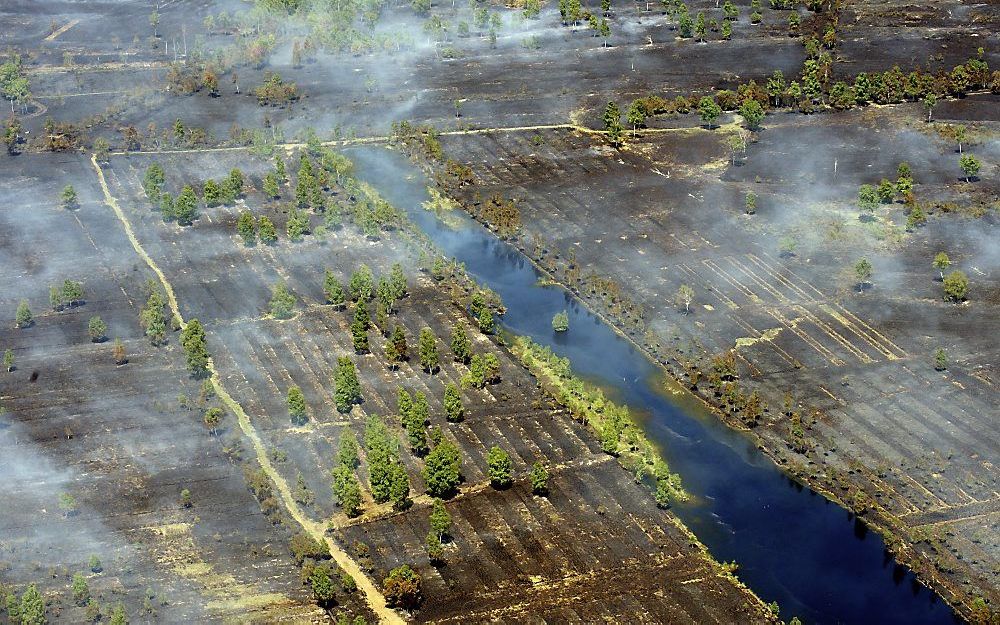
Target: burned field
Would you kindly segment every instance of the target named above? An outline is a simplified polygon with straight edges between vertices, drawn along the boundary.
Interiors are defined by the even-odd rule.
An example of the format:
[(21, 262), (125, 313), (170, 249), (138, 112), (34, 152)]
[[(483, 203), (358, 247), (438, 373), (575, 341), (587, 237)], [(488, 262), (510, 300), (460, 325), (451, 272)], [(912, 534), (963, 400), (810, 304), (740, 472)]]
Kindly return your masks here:
[[(927, 129), (916, 111), (872, 111), (811, 118), (776, 115), (734, 167), (724, 137), (736, 127), (643, 133), (618, 152), (589, 136), (567, 131), (443, 138), (445, 155), (471, 167), (471, 177), (443, 176), (444, 186), (474, 214), (489, 221), (490, 201), (497, 193), (516, 202), (522, 226), (515, 243), (542, 268), (590, 304), (740, 428), (749, 426), (763, 448), (790, 472), (844, 503), (889, 537), (889, 546), (952, 602), (971, 601), (998, 588), (996, 461), (1000, 447), (993, 435), (997, 386), (995, 330), (999, 325), (996, 255), (988, 234), (995, 226), (996, 182), (966, 183), (956, 166), (957, 146)], [(871, 222), (860, 219), (854, 203), (859, 183), (893, 175), (904, 159), (914, 168), (917, 194), (931, 213), (925, 226), (908, 229), (902, 204), (885, 205)], [(974, 293), (964, 305), (942, 301), (942, 285), (931, 262), (943, 250), (970, 274)], [(968, 150), (996, 155), (995, 121), (977, 124), (980, 141)], [(860, 293), (853, 266), (861, 257), (870, 258), (875, 272)], [(764, 413), (746, 409), (746, 398), (756, 390)], [(934, 354), (939, 347), (948, 354), (948, 368), (935, 367)], [(745, 214), (746, 193), (756, 196), (754, 215)], [(679, 300), (681, 285), (690, 287), (694, 294)]]
[[(192, 227), (164, 224), (142, 191), (140, 177), (154, 157), (115, 157), (107, 169), (107, 183), (135, 228), (141, 244), (169, 279), (185, 319), (198, 318), (204, 325), (219, 378), (247, 414), (275, 469), (308, 519), (328, 524), (330, 536), (378, 585), (390, 570), (406, 564), (421, 575), (424, 606), (417, 614), (419, 620), (490, 618), (508, 621), (536, 618), (586, 620), (643, 613), (647, 619), (708, 621), (767, 620), (767, 609), (707, 556), (669, 513), (657, 508), (647, 487), (640, 485), (603, 450), (594, 435), (539, 390), (530, 375), (466, 316), (467, 285), (417, 272), (407, 274), (408, 292), (388, 319), (408, 336), (411, 357), (393, 370), (383, 356), (386, 338), (373, 326), (368, 353), (357, 354), (350, 327), (358, 304), (341, 310), (327, 303), (323, 273), (327, 268), (345, 288), (362, 263), (376, 276), (389, 275), (393, 262), (430, 269), (431, 259), (420, 260), (424, 243), (412, 232), (395, 230), (366, 239), (353, 224), (296, 242), (283, 240), (287, 216), (277, 209), (283, 205), (251, 192), (241, 203), (257, 214), (271, 216), (280, 233), (278, 244), (246, 247), (236, 234), (237, 206), (203, 209)], [(399, 423), (398, 389), (427, 399), (431, 441), (437, 436), (459, 450), (462, 481), (445, 505), (452, 519), (442, 555), (431, 565), (425, 542), (432, 503), (424, 470), (430, 456), (414, 450), (410, 430)], [(413, 502), (399, 507), (376, 497), (369, 439), (373, 420), (389, 427)], [(162, 155), (170, 189), (240, 164), (254, 183), (264, 174), (244, 152), (193, 156)], [(331, 477), (347, 432), (359, 443), (360, 516), (348, 515), (331, 492)], [(484, 385), (466, 381), (471, 365), (455, 361), (448, 344), (454, 328), (463, 328), (476, 355), (492, 354), (499, 367), (498, 379)], [(362, 402), (344, 413), (337, 408), (334, 379), (343, 357), (356, 364)], [(495, 445), (509, 454), (514, 484), (501, 490), (492, 486), (487, 456)], [(424, 371), (415, 347), (421, 327), (436, 335), (441, 363), (434, 374)], [(271, 287), (281, 280), (296, 297), (295, 316), (283, 321), (270, 314)], [(545, 496), (533, 494), (527, 474), (539, 462), (551, 475)], [(461, 389), (462, 420), (446, 420), (446, 387)], [(307, 417), (297, 423), (286, 398), (291, 387), (302, 389)], [(230, 268), (210, 277), (193, 269), (206, 265)], [(332, 196), (337, 203), (352, 203), (342, 189)], [(635, 590), (636, 578), (658, 591)]]
[[(710, 556), (668, 508), (678, 484), (597, 391), (577, 378), (549, 378), (490, 328), (504, 308), (371, 188), (356, 181), (334, 147), (373, 143), (400, 147), (435, 176), (438, 215), (448, 222), (449, 198), (491, 227), (754, 442), (789, 474), (849, 509), (884, 536), (889, 550), (969, 620), (993, 622), (1000, 597), (996, 336), (1000, 321), (996, 236), (998, 138), (997, 5), (963, 0), (932, 2), (742, 1), (435, 3), (175, 0), (153, 8), (138, 1), (9, 3), (0, 8), (1, 90), (13, 113), (4, 124), (3, 212), (0, 351), (11, 350), (0, 377), (0, 439), (9, 512), (0, 517), (0, 616), (13, 623), (28, 584), (38, 584), (47, 620), (284, 621), (766, 622), (779, 616)], [(945, 301), (945, 277), (957, 270), (969, 280), (967, 292)], [(859, 185), (891, 193), (858, 215)], [(467, 354), (455, 355), (454, 334), (467, 337)]]
[[(242, 473), (203, 425), (201, 415), (212, 399), (199, 399), (199, 382), (190, 380), (176, 344), (157, 349), (144, 339), (136, 321), (148, 273), (106, 206), (87, 159), (25, 156), (4, 183), (4, 196), (11, 201), (3, 213), (4, 309), (8, 314), (26, 299), (35, 319), (23, 330), (4, 322), (0, 343), (14, 355), (13, 371), (3, 373), (0, 430), (4, 460), (3, 496), (8, 505), (2, 517), (0, 552), (4, 583), (37, 583), (48, 605), (49, 619), (77, 623), (93, 617), (95, 608), (108, 619), (119, 602), (133, 618), (179, 620), (308, 618), (318, 612), (296, 579), (294, 563), (287, 554), (288, 531), (272, 526), (247, 490)], [(55, 312), (49, 304), (48, 287), (66, 280), (81, 281), (84, 291), (83, 302)], [(59, 206), (59, 191), (66, 182), (78, 189), (78, 207), (68, 210)], [(70, 591), (72, 575), (83, 574), (93, 606)], [(88, 320), (98, 315), (107, 327), (99, 343), (88, 336)], [(121, 339), (127, 364), (117, 365), (113, 340)], [(48, 243), (57, 231), (60, 243), (56, 251)], [(181, 501), (184, 489), (190, 491), (190, 508)]]

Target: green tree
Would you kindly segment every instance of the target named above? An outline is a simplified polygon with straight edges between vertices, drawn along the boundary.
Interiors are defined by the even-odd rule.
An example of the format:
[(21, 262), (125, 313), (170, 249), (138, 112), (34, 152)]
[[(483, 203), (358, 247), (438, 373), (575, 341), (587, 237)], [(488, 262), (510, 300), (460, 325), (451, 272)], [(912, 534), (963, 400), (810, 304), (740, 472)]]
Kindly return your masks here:
[(297, 425), (304, 425), (308, 420), (307, 408), (304, 395), (299, 386), (291, 386), (288, 391), (286, 400), (290, 416), (293, 423)]
[(208, 375), (209, 355), (206, 342), (206, 335), (203, 327), (197, 319), (191, 319), (181, 333), (180, 341), (185, 353), (188, 370), (196, 379)]
[(634, 100), (627, 109), (626, 114), (626, 121), (632, 126), (633, 132), (633, 138), (636, 134), (637, 128), (645, 125), (646, 119), (646, 111), (640, 100)]
[(452, 383), (447, 383), (445, 389), (443, 403), (447, 421), (452, 422), (461, 422), (464, 417), (465, 410), (463, 406), (459, 387)]
[(61, 200), (63, 208), (70, 209), (75, 209), (79, 207), (78, 197), (73, 185), (66, 185), (62, 191), (61, 196)]
[(208, 179), (203, 186), (203, 199), (207, 207), (214, 207), (219, 205), (222, 193), (218, 183), (211, 179)]
[(179, 224), (187, 226), (192, 224), (197, 217), (197, 206), (198, 202), (196, 194), (191, 186), (185, 185), (180, 193), (174, 202), (173, 213)]
[(403, 271), (401, 263), (394, 263), (391, 268), (389, 282), (391, 289), (391, 293), (394, 300), (399, 300), (407, 296), (408, 290), (407, 280)]
[(487, 306), (483, 306), (479, 311), (477, 318), (477, 324), (482, 332), (485, 334), (493, 334), (496, 330), (496, 323), (491, 309)]
[(707, 29), (706, 19), (703, 12), (698, 12), (694, 27), (694, 33), (697, 41), (702, 42), (706, 39)]
[(88, 323), (88, 334), (92, 342), (101, 342), (107, 339), (107, 324), (102, 320), (100, 316), (92, 316)]
[(503, 450), (498, 446), (493, 446), (487, 454), (487, 460), (488, 472), (491, 484), (496, 489), (503, 489), (509, 487), (513, 482), (513, 467), (512, 462), (507, 452)]
[(258, 228), (260, 240), (267, 245), (271, 245), (278, 241), (277, 232), (273, 222), (268, 217), (261, 215), (258, 220)]
[(329, 571), (327, 567), (317, 566), (313, 570), (309, 578), (310, 587), (314, 598), (319, 606), (325, 608), (331, 606), (335, 601), (336, 595), (334, 583), (330, 576)]
[(46, 621), (44, 600), (36, 585), (32, 584), (23, 592), (18, 609), (19, 623), (22, 625), (43, 625)]
[(765, 111), (759, 102), (754, 99), (747, 99), (740, 105), (739, 112), (744, 119), (748, 130), (755, 131), (760, 128), (760, 123), (763, 119), (765, 115)]
[(364, 303), (359, 303), (356, 308), (352, 322), (350, 326), (350, 330), (352, 337), (353, 346), (356, 353), (361, 354), (369, 353), (369, 342), (368, 329), (370, 325), (370, 318), (366, 307)]
[(682, 38), (689, 38), (693, 35), (694, 22), (685, 3), (681, 2), (678, 8), (678, 29)]
[(873, 275), (873, 268), (870, 262), (867, 258), (861, 258), (856, 264), (854, 268), (856, 276), (858, 280), (859, 292), (863, 292), (864, 287)]
[(344, 511), (348, 517), (355, 517), (360, 514), (362, 501), (360, 485), (357, 478), (351, 469), (342, 464), (333, 470), (333, 483), (332, 487), (338, 504)]
[(551, 323), (552, 327), (555, 332), (566, 332), (569, 327), (569, 319), (567, 311), (560, 311), (553, 316)]
[(433, 448), (425, 459), (425, 464), (422, 475), (427, 487), (427, 492), (434, 497), (446, 497), (456, 490), (460, 482), (460, 456), (458, 448), (449, 441), (445, 440)]
[(239, 198), (243, 197), (243, 189), (245, 182), (244, 176), (241, 170), (237, 168), (233, 168), (230, 172), (224, 183), (225, 191), (227, 195), (233, 198)]
[(859, 187), (858, 196), (858, 205), (864, 218), (870, 219), (880, 202), (878, 191), (873, 185), (867, 184), (863, 184)]
[(27, 300), (21, 299), (16, 310), (15, 317), (16, 327), (22, 329), (29, 327), (33, 324), (33, 316), (29, 307)]
[(622, 140), (622, 134), (623, 130), (621, 122), (621, 112), (618, 105), (612, 101), (607, 104), (603, 115), (604, 129), (610, 143), (615, 146), (621, 145)]
[(15, 363), (14, 354), (13, 350), (8, 348), (4, 351), (3, 360), (3, 367), (6, 372), (11, 372), (15, 370)]
[(433, 332), (429, 327), (421, 328), (419, 336), (418, 347), (420, 364), (424, 371), (430, 373), (436, 372), (439, 366), (439, 356), (436, 344), (436, 338)]
[(756, 213), (756, 209), (757, 197), (752, 191), (748, 191), (745, 197), (745, 210), (746, 214), (751, 215)]
[(966, 300), (969, 286), (969, 281), (965, 273), (961, 271), (954, 271), (943, 278), (943, 290), (945, 300), (955, 302), (961, 302)]
[(340, 465), (345, 466), (352, 470), (358, 466), (359, 462), (359, 457), (357, 440), (354, 434), (350, 430), (346, 430), (342, 435), (340, 439), (337, 460)]
[(529, 475), (529, 480), (531, 484), (533, 494), (540, 496), (545, 496), (548, 492), (548, 487), (549, 473), (545, 466), (540, 462), (536, 461), (533, 465)]
[(721, 108), (711, 96), (705, 96), (700, 99), (698, 106), (698, 113), (703, 123), (710, 129), (714, 127), (715, 122), (722, 113)]
[(190, 490), (186, 488), (181, 490), (179, 499), (180, 503), (183, 508), (187, 509), (191, 508), (193, 504)]
[(970, 154), (967, 154), (960, 157), (959, 161), (959, 165), (968, 183), (978, 176), (981, 166), (981, 162), (974, 156)]
[(119, 602), (114, 609), (111, 615), (109, 625), (128, 625), (128, 618), (123, 604)]
[(414, 452), (419, 456), (423, 456), (428, 450), (426, 430), (429, 419), (429, 406), (425, 394), (419, 391), (413, 396), (412, 402), (408, 408), (405, 405), (405, 396), (400, 393), (400, 412), (403, 425), (407, 432), (410, 445)]
[(290, 211), (286, 225), (286, 232), (290, 240), (295, 242), (300, 241), (303, 236), (311, 232), (311, 226), (309, 216), (296, 208), (293, 207)]
[(267, 198), (276, 199), (280, 198), (280, 188), (278, 176), (273, 172), (269, 172), (263, 179), (262, 189)]
[(335, 389), (334, 394), (335, 403), (338, 411), (345, 414), (350, 411), (353, 404), (360, 403), (362, 399), (361, 388), (354, 363), (347, 357), (339, 357), (333, 380)]
[(943, 371), (947, 369), (948, 365), (948, 361), (946, 353), (942, 348), (938, 348), (935, 352), (934, 356), (935, 370), (939, 371)]
[(218, 428), (225, 414), (225, 413), (220, 407), (211, 407), (204, 414), (203, 419), (205, 426), (210, 430), (213, 435), (217, 434)]
[(936, 254), (932, 263), (934, 267), (939, 270), (940, 278), (943, 282), (944, 278), (944, 271), (950, 267), (951, 263), (949, 256), (943, 251)]
[(242, 210), (237, 220), (237, 232), (247, 247), (253, 246), (256, 242), (257, 236), (257, 228), (253, 216), (249, 210)]
[(419, 607), (423, 600), (422, 594), (421, 577), (406, 564), (391, 570), (389, 574), (383, 581), (383, 593), (386, 599), (387, 606), (391, 608), (400, 608), (411, 611)]
[(91, 599), (89, 585), (85, 576), (81, 573), (75, 573), (72, 578), (72, 591), (74, 603), (79, 606), (85, 606)]
[(342, 309), (346, 304), (346, 300), (344, 290), (340, 282), (328, 268), (324, 275), (323, 291), (327, 304), (331, 305), (338, 310)]
[(374, 279), (371, 269), (365, 264), (361, 264), (356, 271), (352, 274), (349, 285), (349, 290), (351, 295), (351, 299), (356, 302), (368, 302), (372, 300), (374, 296)]
[(444, 541), (448, 537), (452, 524), (452, 519), (444, 504), (443, 500), (439, 498), (434, 498), (432, 505), (432, 509), (429, 517), (429, 521), (431, 530), (438, 539)]
[(276, 284), (272, 289), (272, 296), (269, 304), (270, 314), (277, 319), (289, 319), (294, 315), (294, 311), (297, 301), (294, 295), (290, 292), (285, 283), (282, 281)]
[(467, 364), (471, 356), (471, 344), (467, 334), (461, 325), (453, 327), (450, 345), (455, 361)]

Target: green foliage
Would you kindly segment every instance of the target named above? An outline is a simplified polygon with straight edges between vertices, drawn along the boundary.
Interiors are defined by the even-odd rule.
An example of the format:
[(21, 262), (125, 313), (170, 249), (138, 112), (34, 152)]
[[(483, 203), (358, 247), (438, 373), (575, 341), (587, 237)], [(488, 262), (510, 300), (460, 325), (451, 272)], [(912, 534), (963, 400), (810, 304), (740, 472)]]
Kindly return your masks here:
[(460, 456), (458, 448), (449, 441), (445, 440), (432, 449), (425, 459), (425, 464), (422, 475), (427, 486), (427, 492), (434, 497), (446, 497), (452, 494), (460, 483)]
[(555, 314), (551, 322), (553, 330), (557, 332), (567, 332), (569, 325), (569, 319), (567, 311), (562, 311)]
[(288, 391), (286, 400), (289, 412), (292, 422), (297, 425), (304, 425), (308, 420), (307, 408), (304, 395), (299, 386), (291, 386)]
[(44, 600), (36, 585), (32, 584), (23, 592), (18, 609), (19, 623), (22, 625), (43, 625), (46, 621)]
[(612, 101), (607, 104), (603, 115), (604, 129), (610, 143), (616, 146), (621, 145), (623, 129), (621, 122), (621, 112), (618, 105)]
[(878, 190), (873, 185), (867, 184), (863, 184), (859, 187), (858, 198), (858, 205), (863, 213), (869, 215), (873, 214), (880, 202)]
[(225, 415), (225, 413), (222, 408), (216, 407), (212, 407), (207, 410), (204, 415), (203, 420), (206, 426), (214, 433), (218, 430), (217, 429)]
[(90, 592), (89, 585), (85, 576), (81, 573), (75, 573), (72, 578), (72, 593), (74, 602), (79, 606), (84, 606), (89, 603), (91, 597)]
[(968, 154), (960, 156), (959, 165), (966, 178), (967, 182), (971, 182), (979, 173), (981, 166), (981, 162), (975, 156)]
[(448, 537), (452, 524), (452, 519), (444, 504), (443, 500), (439, 498), (434, 498), (432, 505), (432, 509), (429, 517), (429, 521), (431, 530), (439, 540), (444, 540)]
[(533, 494), (540, 496), (544, 496), (548, 494), (548, 487), (549, 473), (545, 466), (540, 462), (536, 461), (533, 465), (529, 475), (529, 479), (532, 489)]
[(420, 364), (424, 371), (430, 373), (434, 373), (439, 368), (439, 356), (436, 344), (436, 338), (433, 332), (429, 327), (421, 328), (419, 336), (418, 347)]
[(471, 356), (471, 344), (467, 334), (462, 326), (458, 325), (453, 328), (451, 337), (450, 346), (456, 362), (467, 364)]
[(447, 421), (457, 423), (463, 420), (465, 411), (462, 402), (460, 390), (454, 383), (447, 383), (445, 389), (443, 403)]
[(303, 236), (311, 232), (311, 226), (309, 216), (305, 213), (293, 207), (289, 214), (286, 226), (286, 233), (291, 241), (300, 241)]
[(369, 340), (368, 331), (370, 324), (370, 317), (365, 304), (361, 302), (356, 307), (350, 329), (354, 349), (357, 354), (366, 354), (369, 350)]
[(61, 193), (61, 201), (63, 208), (70, 209), (74, 209), (79, 207), (78, 197), (73, 185), (66, 185)]
[(166, 320), (164, 312), (165, 302), (157, 284), (151, 281), (148, 284), (149, 296), (146, 305), (140, 313), (140, 325), (153, 346), (162, 344), (166, 337)]
[(739, 111), (740, 115), (744, 118), (746, 125), (749, 130), (758, 130), (761, 122), (765, 116), (765, 112), (761, 104), (756, 99), (746, 99), (740, 106)]
[(416, 609), (423, 602), (421, 577), (407, 565), (403, 565), (390, 571), (383, 583), (383, 592), (388, 607), (409, 610)]
[(965, 301), (968, 293), (969, 281), (965, 273), (961, 271), (953, 271), (943, 278), (943, 287), (944, 297), (946, 301), (959, 302)]
[(487, 454), (487, 463), (490, 480), (492, 486), (497, 489), (501, 489), (508, 488), (513, 482), (513, 465), (508, 453), (498, 446), (493, 446)]
[(934, 356), (935, 370), (939, 371), (943, 371), (947, 369), (948, 365), (948, 361), (946, 353), (943, 348), (939, 348), (935, 351)]
[(492, 310), (487, 306), (483, 306), (478, 313), (476, 320), (481, 331), (485, 334), (493, 334), (496, 330), (496, 325)]
[(352, 275), (350, 281), (349, 288), (351, 299), (356, 302), (370, 302), (374, 296), (374, 279), (371, 269), (366, 264), (362, 264)]
[(859, 285), (862, 291), (864, 284), (866, 284), (873, 275), (873, 268), (870, 262), (867, 258), (861, 258), (856, 264), (854, 268), (856, 276), (859, 281)]
[(237, 220), (237, 232), (243, 241), (245, 246), (249, 247), (255, 245), (257, 238), (257, 228), (253, 216), (249, 210), (242, 210)]
[(314, 597), (318, 605), (325, 608), (335, 603), (336, 592), (335, 587), (328, 570), (326, 567), (315, 567), (309, 579), (309, 583)]
[(943, 251), (936, 254), (932, 263), (934, 267), (939, 270), (940, 277), (943, 282), (944, 276), (943, 272), (949, 268), (951, 264), (950, 257)]
[(270, 314), (277, 319), (290, 319), (294, 314), (294, 309), (297, 301), (294, 295), (290, 292), (285, 283), (282, 281), (275, 284), (272, 290), (272, 296), (269, 304)]
[(258, 228), (260, 241), (268, 245), (274, 244), (278, 239), (277, 232), (273, 222), (268, 217), (261, 215), (258, 220)]
[(342, 435), (340, 439), (337, 460), (338, 464), (353, 470), (358, 466), (359, 462), (358, 446), (356, 437), (350, 430), (346, 430)]
[(340, 282), (328, 268), (324, 275), (323, 291), (327, 304), (334, 306), (338, 310), (343, 308), (346, 304), (346, 299), (343, 287)]
[(365, 446), (368, 453), (369, 477), (371, 493), (376, 502), (381, 503), (392, 500), (394, 507), (401, 509), (407, 505), (409, 488), (408, 477), (399, 459), (398, 444), (385, 425), (377, 416), (371, 416), (366, 426), (365, 437)]
[(186, 184), (176, 199), (173, 206), (173, 215), (180, 225), (190, 226), (197, 217), (197, 213), (198, 199), (192, 187)]
[(16, 327), (21, 329), (29, 327), (33, 324), (33, 316), (27, 301), (23, 299), (19, 301), (16, 311), (15, 316)]
[(361, 388), (354, 363), (347, 357), (338, 357), (337, 367), (334, 373), (333, 382), (335, 387), (334, 394), (335, 403), (338, 411), (345, 414), (350, 411), (353, 404), (360, 403), (362, 399)]
[(191, 319), (181, 333), (180, 341), (185, 353), (187, 367), (192, 376), (199, 378), (208, 375), (209, 355), (206, 343), (206, 335), (203, 327), (197, 319)]
[(401, 408), (400, 413), (402, 424), (406, 431), (409, 444), (416, 455), (423, 456), (429, 449), (427, 438), (427, 425), (429, 421), (429, 408), (426, 397), (423, 392), (418, 391), (413, 398), (411, 405), (407, 408), (404, 404), (404, 395), (400, 393), (400, 400)]
[(333, 470), (333, 479), (332, 488), (338, 504), (343, 510), (346, 515), (353, 518), (360, 514), (362, 501), (360, 485), (352, 469), (345, 464), (341, 464)]
[(219, 185), (214, 180), (208, 179), (203, 186), (203, 200), (208, 208), (218, 206), (221, 202), (222, 193)]
[(123, 604), (120, 601), (115, 607), (110, 616), (109, 625), (128, 625), (128, 618)]
[(718, 103), (710, 96), (705, 96), (700, 99), (698, 106), (698, 113), (703, 123), (710, 128), (714, 127), (715, 122), (721, 114), (722, 110)]

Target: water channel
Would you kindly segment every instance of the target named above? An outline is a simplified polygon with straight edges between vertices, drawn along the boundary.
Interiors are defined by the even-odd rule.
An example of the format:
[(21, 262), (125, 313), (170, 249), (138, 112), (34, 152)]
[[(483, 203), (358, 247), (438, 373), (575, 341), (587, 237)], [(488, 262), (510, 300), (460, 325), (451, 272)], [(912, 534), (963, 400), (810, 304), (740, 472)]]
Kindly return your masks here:
[[(766, 602), (777, 601), (785, 621), (796, 615), (806, 623), (950, 624), (958, 622), (951, 609), (888, 555), (881, 537), (869, 531), (848, 512), (787, 478), (742, 434), (728, 429), (690, 396), (665, 394), (662, 371), (559, 287), (539, 286), (540, 275), (519, 251), (502, 242), (460, 210), (449, 216), (447, 225), (421, 204), (428, 199), (426, 176), (404, 156), (382, 148), (367, 147), (348, 150), (360, 179), (370, 182), (385, 198), (410, 216), (446, 255), (462, 261), (475, 280), (499, 293), (508, 309), (501, 322), (510, 332), (526, 336), (570, 359), (574, 372), (605, 387), (615, 399), (627, 403), (692, 496), (692, 501), (671, 508), (720, 561), (736, 561), (739, 565), (738, 576)], [(550, 325), (553, 314), (567, 309), (571, 323), (568, 333), (556, 334)]]

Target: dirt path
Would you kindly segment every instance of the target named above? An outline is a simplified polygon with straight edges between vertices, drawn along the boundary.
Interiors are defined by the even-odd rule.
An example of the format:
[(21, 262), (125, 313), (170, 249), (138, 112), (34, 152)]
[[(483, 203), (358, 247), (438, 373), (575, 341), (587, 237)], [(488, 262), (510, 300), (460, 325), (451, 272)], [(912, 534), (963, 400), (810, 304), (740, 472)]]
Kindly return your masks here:
[[(341, 568), (353, 577), (359, 589), (363, 592), (370, 607), (382, 623), (401, 624), (406, 622), (400, 615), (386, 606), (385, 598), (358, 564), (336, 543), (326, 535), (324, 524), (308, 518), (295, 501), (286, 480), (275, 470), (268, 457), (265, 446), (249, 417), (237, 401), (232, 398), (223, 385), (221, 377), (210, 359), (208, 367), (215, 392), (237, 418), (241, 430), (251, 440), (259, 464), (272, 481), (289, 515), (316, 540), (326, 543), (333, 558)], [(172, 286), (162, 271), (144, 249), (135, 234), (130, 222), (111, 193), (102, 169), (96, 160), (96, 155), (91, 155), (91, 162), (105, 197), (105, 202), (114, 212), (123, 227), (134, 250), (156, 274), (166, 293), (169, 307), (183, 328), (184, 323)]]

